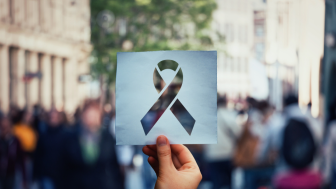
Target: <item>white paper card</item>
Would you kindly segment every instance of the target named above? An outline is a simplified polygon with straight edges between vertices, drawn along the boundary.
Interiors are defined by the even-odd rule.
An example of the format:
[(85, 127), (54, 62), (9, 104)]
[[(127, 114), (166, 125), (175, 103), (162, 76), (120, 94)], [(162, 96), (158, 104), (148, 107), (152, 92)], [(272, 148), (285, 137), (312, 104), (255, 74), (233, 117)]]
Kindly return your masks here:
[[(138, 145), (155, 144), (156, 140), (159, 135), (165, 135), (169, 140), (171, 144), (217, 144), (217, 51), (156, 51), (154, 52), (122, 52), (117, 54), (116, 102), (116, 135), (117, 145)], [(174, 68), (165, 68), (165, 65), (173, 65)]]

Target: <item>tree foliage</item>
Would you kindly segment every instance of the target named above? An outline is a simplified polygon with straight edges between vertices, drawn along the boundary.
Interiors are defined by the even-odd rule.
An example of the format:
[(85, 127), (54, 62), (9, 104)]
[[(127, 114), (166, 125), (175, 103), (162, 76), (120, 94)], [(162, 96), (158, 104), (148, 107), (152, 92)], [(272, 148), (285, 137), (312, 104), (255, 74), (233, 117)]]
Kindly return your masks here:
[[(91, 41), (94, 47), (91, 60), (91, 67), (92, 75), (96, 78), (101, 75), (105, 75), (106, 81), (109, 85), (115, 81), (116, 67), (116, 53), (124, 51), (143, 51), (166, 50), (199, 50), (208, 48), (212, 46), (212, 41), (209, 33), (209, 29), (212, 17), (212, 13), (216, 8), (215, 0), (91, 0)], [(107, 13), (114, 15), (114, 19), (102, 26), (103, 21), (101, 17), (102, 13)]]

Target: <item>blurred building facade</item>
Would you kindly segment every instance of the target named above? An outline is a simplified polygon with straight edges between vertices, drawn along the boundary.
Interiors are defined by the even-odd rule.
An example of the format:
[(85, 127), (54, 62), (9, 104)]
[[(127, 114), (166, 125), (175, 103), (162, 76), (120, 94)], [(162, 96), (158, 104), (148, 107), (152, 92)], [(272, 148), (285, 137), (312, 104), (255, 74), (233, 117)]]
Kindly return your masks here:
[(78, 79), (81, 74), (85, 74), (89, 73), (87, 59), (91, 51), (90, 38), (90, 0), (0, 0), (0, 105), (2, 110), (6, 112), (11, 104), (16, 105), (22, 108), (38, 104), (48, 110), (52, 107), (61, 108), (68, 112), (73, 112), (81, 100), (85, 98), (87, 93), (86, 84), (79, 83)]
[(218, 72), (217, 76), (218, 90), (219, 94), (226, 94), (229, 98), (246, 97), (249, 92), (249, 60), (251, 56), (251, 51), (253, 44), (253, 12), (250, 0), (217, 0), (218, 8), (213, 14), (213, 27), (216, 31), (225, 36), (225, 46), (224, 50), (218, 49)]
[[(307, 105), (310, 101), (312, 104), (312, 112), (315, 117), (321, 114), (321, 105), (320, 84), (321, 60), (323, 56), (324, 32), (324, 14), (325, 8), (324, 1), (318, 0), (267, 0), (266, 38), (265, 49), (265, 60), (267, 67), (269, 78), (274, 81), (271, 90), (276, 91), (281, 94), (274, 94), (275, 98), (289, 92), (297, 92), (299, 96), (299, 101), (301, 105)], [(280, 85), (276, 85), (277, 81)]]

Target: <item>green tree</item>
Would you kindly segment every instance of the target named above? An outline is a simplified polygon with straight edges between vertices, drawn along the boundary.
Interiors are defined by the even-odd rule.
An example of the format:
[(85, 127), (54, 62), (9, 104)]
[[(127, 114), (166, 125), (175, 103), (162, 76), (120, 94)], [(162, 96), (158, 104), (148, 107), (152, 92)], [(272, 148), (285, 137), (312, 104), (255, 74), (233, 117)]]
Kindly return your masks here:
[(91, 40), (93, 47), (91, 62), (91, 72), (94, 78), (98, 78), (103, 75), (108, 86), (115, 82), (116, 68), (116, 53), (124, 51), (142, 51), (165, 50), (197, 50), (208, 49), (212, 47), (213, 43), (211, 39), (209, 29), (212, 17), (212, 13), (216, 8), (215, 0), (91, 0)]

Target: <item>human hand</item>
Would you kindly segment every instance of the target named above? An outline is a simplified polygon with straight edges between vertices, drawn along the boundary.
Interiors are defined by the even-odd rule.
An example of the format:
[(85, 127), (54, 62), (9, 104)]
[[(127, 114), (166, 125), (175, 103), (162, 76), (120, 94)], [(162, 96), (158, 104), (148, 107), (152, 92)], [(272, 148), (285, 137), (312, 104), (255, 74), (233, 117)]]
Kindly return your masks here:
[(202, 175), (201, 174), (198, 166), (194, 158), (190, 152), (185, 146), (180, 144), (176, 144), (170, 145), (168, 140), (165, 136), (161, 135), (157, 139), (156, 145), (148, 145), (142, 148), (144, 153), (149, 156), (148, 161), (149, 163), (156, 173), (157, 177), (157, 180), (155, 185), (155, 189), (196, 189), (202, 179)]

